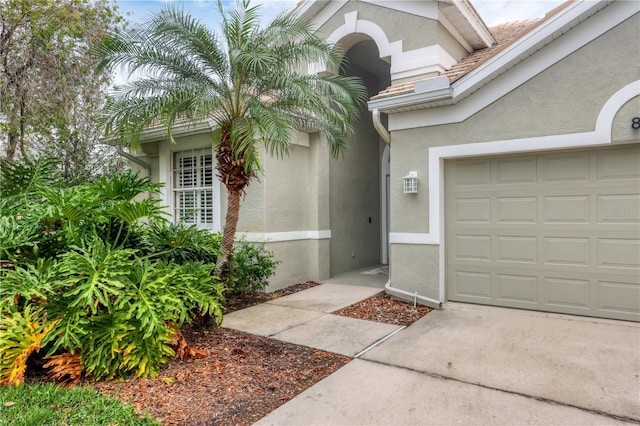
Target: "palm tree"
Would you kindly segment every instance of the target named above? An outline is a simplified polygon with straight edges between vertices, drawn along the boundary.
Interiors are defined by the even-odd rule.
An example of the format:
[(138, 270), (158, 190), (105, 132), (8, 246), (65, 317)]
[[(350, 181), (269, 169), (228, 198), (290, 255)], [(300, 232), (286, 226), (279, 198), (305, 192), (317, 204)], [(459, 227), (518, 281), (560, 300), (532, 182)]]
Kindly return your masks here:
[(309, 64), (326, 64), (328, 69), (337, 69), (343, 56), (338, 49), (314, 35), (310, 22), (292, 14), (282, 14), (264, 27), (259, 26), (259, 6), (251, 6), (249, 0), (239, 1), (235, 10), (227, 12), (218, 0), (218, 8), (222, 21), (219, 35), (180, 9), (165, 8), (138, 28), (107, 34), (97, 50), (102, 60), (99, 69), (125, 66), (128, 71), (143, 76), (121, 88), (108, 102), (105, 108), (104, 124), (107, 135), (113, 133), (133, 149), (138, 149), (142, 132), (150, 125), (160, 123), (166, 128), (169, 141), (174, 142), (171, 130), (176, 120), (200, 121), (209, 120), (215, 124), (213, 147), (216, 153), (218, 174), (228, 191), (228, 203), (220, 255), (215, 272), (220, 275), (231, 254), (239, 213), (241, 196), (253, 178), (261, 172), (259, 147), (262, 143), (271, 155), (283, 156), (291, 150), (292, 129), (315, 129), (325, 136), (332, 156), (342, 155), (354, 130), (352, 122), (358, 115), (358, 104), (366, 100), (366, 92), (359, 80), (331, 73), (308, 74)]

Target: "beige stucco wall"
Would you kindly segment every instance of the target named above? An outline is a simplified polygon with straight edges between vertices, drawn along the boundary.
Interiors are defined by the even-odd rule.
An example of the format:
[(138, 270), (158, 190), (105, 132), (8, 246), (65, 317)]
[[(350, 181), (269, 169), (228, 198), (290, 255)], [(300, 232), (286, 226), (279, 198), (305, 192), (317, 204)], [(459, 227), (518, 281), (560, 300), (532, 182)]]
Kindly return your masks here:
[(329, 263), (328, 255), (330, 242), (327, 238), (326, 240), (304, 240), (264, 243), (265, 249), (272, 251), (275, 258), (282, 262), (276, 269), (276, 275), (269, 280), (270, 284), (266, 291), (274, 291), (291, 285), (309, 280), (319, 281), (329, 278), (329, 273), (328, 269)]
[(266, 194), (264, 201), (266, 232), (276, 232), (306, 230), (310, 229), (309, 225), (310, 207), (308, 200), (309, 194), (309, 147), (295, 146), (290, 154), (282, 158), (272, 157), (268, 155), (264, 157), (265, 176), (262, 178)]
[[(628, 44), (623, 41), (640, 39), (640, 15), (636, 15), (521, 86), (462, 122), (437, 126), (396, 131), (392, 132), (392, 161), (391, 168), (392, 192), (391, 232), (427, 232), (428, 211), (428, 178), (427, 151), (428, 147), (466, 143), (494, 141), (590, 131), (594, 130), (597, 117), (606, 101), (619, 89), (640, 78), (640, 66), (638, 59), (625, 54)], [(420, 187), (424, 189), (416, 196), (401, 195), (401, 178), (410, 170), (417, 170), (420, 178)], [(620, 134), (617, 139), (631, 138), (623, 123), (614, 125), (614, 130)], [(491, 84), (470, 96), (482, 96), (492, 90)], [(630, 112), (634, 109), (631, 104), (622, 110)], [(422, 114), (428, 116), (430, 110), (423, 110)], [(516, 67), (527, 66), (526, 61)], [(620, 117), (615, 123), (625, 121)], [(507, 72), (502, 78), (508, 78)], [(471, 98), (462, 101), (469, 102)]]
[[(257, 237), (266, 236), (265, 248), (274, 252), (275, 258), (282, 262), (271, 280), (269, 290), (275, 290), (301, 281), (325, 279), (329, 277), (329, 239), (306, 239), (272, 242), (269, 236), (279, 233), (297, 231), (322, 231), (330, 229), (329, 216), (329, 152), (326, 144), (318, 134), (295, 133), (294, 145), (290, 155), (283, 158), (271, 157), (262, 146), (260, 152), (264, 173), (252, 181), (241, 201), (240, 214), (237, 231)], [(168, 213), (172, 213), (171, 180), (171, 153), (185, 150), (206, 148), (212, 145), (209, 132), (176, 138), (176, 144), (171, 144), (165, 139), (147, 142), (137, 154), (139, 158), (150, 163), (152, 167), (152, 180), (165, 184), (161, 198)], [(227, 203), (227, 192), (223, 185), (216, 180), (220, 193), (220, 225), (224, 225)], [(134, 164), (133, 168), (145, 176), (147, 171)]]
[[(429, 147), (479, 142), (484, 142), (593, 131), (599, 113), (608, 99), (621, 88), (640, 78), (640, 56), (629, 54), (630, 45), (637, 50), (637, 42), (640, 38), (640, 15), (636, 15), (587, 45), (460, 123), (392, 131), (391, 170), (391, 233), (429, 233), (428, 222), (428, 151)], [(393, 286), (427, 295), (438, 291), (440, 246), (391, 244), (391, 281)], [(638, 143), (640, 132), (631, 130), (631, 117), (640, 115), (639, 101), (637, 97), (624, 104), (616, 116), (612, 131), (613, 140), (622, 143)], [(418, 171), (420, 193), (413, 195), (401, 193), (401, 178), (412, 170)], [(496, 85), (495, 81), (464, 100), (463, 104), (490, 93)], [(430, 109), (408, 113), (416, 123), (429, 114)], [(525, 60), (514, 68), (529, 66), (529, 61)], [(508, 78), (512, 70), (502, 75), (500, 79)], [(395, 116), (390, 116), (390, 126), (394, 125)], [(416, 267), (423, 275), (409, 270)], [(440, 111), (453, 108), (443, 106)], [(536, 55), (546, 54), (544, 49)]]
[[(436, 44), (437, 40), (437, 21), (411, 14), (354, 0), (350, 0), (322, 26), (316, 32), (320, 37), (327, 38), (338, 28), (346, 23), (343, 15), (357, 10), (359, 20), (364, 20), (376, 23), (384, 32), (390, 42), (402, 40), (404, 51), (415, 49)], [(434, 2), (433, 6), (436, 10), (438, 4)]]
[[(390, 250), (390, 270), (391, 284), (395, 287), (411, 293), (417, 292), (421, 296), (425, 296), (437, 300), (438, 298), (438, 290), (437, 279), (439, 271), (439, 247), (432, 245), (420, 245), (392, 244)], [(406, 298), (400, 295), (396, 295), (402, 298)], [(434, 283), (434, 276), (436, 279)]]

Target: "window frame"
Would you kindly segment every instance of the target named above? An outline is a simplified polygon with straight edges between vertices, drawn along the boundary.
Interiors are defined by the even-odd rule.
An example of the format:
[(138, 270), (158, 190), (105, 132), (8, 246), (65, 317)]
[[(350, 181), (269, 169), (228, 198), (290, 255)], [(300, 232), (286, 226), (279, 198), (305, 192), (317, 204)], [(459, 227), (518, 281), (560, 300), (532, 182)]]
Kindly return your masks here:
[[(215, 154), (211, 148), (194, 148), (174, 151), (170, 152), (171, 213), (174, 223), (182, 222), (188, 225), (195, 225), (200, 229), (205, 229), (215, 232), (221, 231), (220, 208), (220, 185), (215, 172), (216, 166)], [(184, 197), (180, 194), (193, 194), (194, 213), (194, 220), (183, 220), (184, 212)], [(197, 159), (195, 164), (184, 166), (185, 158)], [(184, 183), (192, 183), (185, 187)]]

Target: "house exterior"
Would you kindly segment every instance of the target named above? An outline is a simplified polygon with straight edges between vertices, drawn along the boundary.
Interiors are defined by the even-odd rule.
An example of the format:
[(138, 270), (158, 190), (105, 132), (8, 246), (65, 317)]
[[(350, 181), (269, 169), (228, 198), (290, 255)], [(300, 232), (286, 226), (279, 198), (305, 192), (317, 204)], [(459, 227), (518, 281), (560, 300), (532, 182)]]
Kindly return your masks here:
[[(345, 158), (333, 159), (319, 133), (298, 132), (291, 156), (279, 160), (263, 153), (265, 175), (251, 185), (241, 207), (238, 238), (264, 243), (282, 262), (270, 288), (275, 289), (306, 280), (322, 280), (341, 273), (388, 262), (390, 271), (387, 293), (439, 308), (448, 300), (635, 321), (640, 321), (640, 43), (640, 3), (633, 1), (568, 1), (540, 19), (487, 28), (469, 1), (306, 0), (296, 10), (313, 21), (320, 36), (343, 47), (348, 59), (343, 72), (362, 77), (370, 95)], [(215, 176), (215, 156), (211, 156), (211, 126), (203, 124), (176, 129), (177, 145), (169, 144), (162, 133), (148, 132), (137, 161), (149, 166), (152, 180), (165, 183), (163, 196), (175, 220), (183, 220), (219, 232), (226, 198)], [(310, 72), (324, 72), (322, 64), (310, 64)]]

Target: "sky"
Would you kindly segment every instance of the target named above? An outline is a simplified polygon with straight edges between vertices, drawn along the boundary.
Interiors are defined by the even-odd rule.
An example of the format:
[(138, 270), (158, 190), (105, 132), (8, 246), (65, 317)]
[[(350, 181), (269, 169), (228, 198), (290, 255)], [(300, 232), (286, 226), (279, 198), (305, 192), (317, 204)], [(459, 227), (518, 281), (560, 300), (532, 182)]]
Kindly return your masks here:
[[(490, 27), (506, 22), (511, 22), (538, 18), (564, 2), (564, 0), (471, 0), (472, 4), (488, 26)], [(164, 5), (172, 3), (181, 5), (195, 17), (199, 18), (210, 27), (214, 28), (219, 24), (217, 4), (217, 0), (115, 0), (122, 14), (129, 21), (143, 21), (153, 13), (159, 11)], [(280, 13), (290, 11), (296, 6), (299, 0), (253, 0), (252, 4), (261, 3), (261, 16), (264, 24)], [(122, 84), (126, 79), (123, 75), (118, 73), (115, 78), (115, 84)], [(233, 7), (235, 0), (223, 0), (223, 4)], [(390, 2), (395, 0), (386, 0)]]
[[(565, 1), (563, 0), (472, 0), (472, 3), (485, 22), (490, 27), (501, 23), (517, 21), (542, 17), (547, 12)], [(143, 20), (152, 12), (161, 9), (164, 4), (171, 3), (184, 4), (185, 8), (212, 26), (216, 24), (217, 9), (215, 0), (115, 0), (123, 13), (130, 13), (127, 18), (134, 21)], [(280, 12), (292, 10), (295, 6), (298, 0), (254, 0), (254, 2), (262, 4), (263, 19), (268, 20)], [(235, 2), (226, 0), (223, 2), (231, 4)]]

